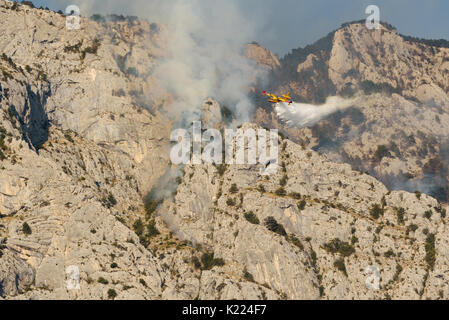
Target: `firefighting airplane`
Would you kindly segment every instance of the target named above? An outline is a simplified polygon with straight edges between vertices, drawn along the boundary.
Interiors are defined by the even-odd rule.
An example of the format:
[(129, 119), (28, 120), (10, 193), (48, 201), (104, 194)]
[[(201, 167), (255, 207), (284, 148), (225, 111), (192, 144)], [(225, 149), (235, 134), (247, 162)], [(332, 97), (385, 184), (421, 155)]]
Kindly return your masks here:
[(284, 102), (289, 104), (290, 106), (293, 102), (289, 92), (288, 93), (279, 97), (273, 94), (271, 94), (265, 91), (264, 91), (261, 93), (265, 96), (267, 96), (271, 99), (268, 102), (276, 104), (279, 103)]

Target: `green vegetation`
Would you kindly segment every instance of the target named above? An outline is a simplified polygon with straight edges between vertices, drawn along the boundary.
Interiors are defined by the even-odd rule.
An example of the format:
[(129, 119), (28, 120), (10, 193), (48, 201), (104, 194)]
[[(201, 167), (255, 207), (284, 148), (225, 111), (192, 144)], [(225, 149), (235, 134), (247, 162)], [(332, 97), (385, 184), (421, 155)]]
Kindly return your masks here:
[(107, 15), (107, 20), (113, 22), (126, 22), (129, 24), (130, 24), (138, 20), (138, 17), (134, 16), (127, 16), (114, 14), (111, 14)]
[(436, 257), (435, 238), (435, 234), (429, 234), (426, 239), (425, 248), (426, 253), (425, 258), (425, 260), (430, 270), (433, 270), (435, 265)]
[(257, 216), (251, 211), (249, 212), (244, 214), (245, 219), (252, 224), (260, 224), (260, 222)]
[(434, 47), (449, 48), (449, 41), (444, 39), (426, 39), (409, 36), (404, 36), (406, 35), (399, 34), (404, 40), (410, 42), (423, 44)]
[(289, 176), (285, 175), (281, 178), (280, 182), (280, 186), (282, 187), (286, 186), (288, 179), (288, 177)]
[(109, 283), (108, 280), (104, 279), (106, 278), (100, 277), (99, 277), (97, 281), (97, 282), (101, 284), (106, 285)]
[(436, 212), (440, 213), (440, 215), (442, 219), (446, 218), (446, 213), (447, 215), (446, 209), (444, 209), (440, 206), (442, 205), (440, 205), (434, 208), (436, 211)]
[(32, 234), (32, 230), (28, 223), (26, 222), (24, 222), (22, 226), (22, 230), (25, 235), (30, 235)]
[(220, 177), (223, 176), (227, 169), (227, 165), (225, 164), (219, 164), (221, 165), (216, 165), (216, 168), (218, 173)]
[(43, 71), (38, 71), (38, 73), (36, 79), (37, 80), (44, 81), (42, 82), (47, 82), (48, 78), (47, 74)]
[[(3, 240), (0, 240), (0, 259), (3, 255), (2, 249), (3, 250), (7, 248), (6, 243), (7, 245), (7, 238), (3, 238)], [(0, 213), (0, 218), (2, 218), (2, 216)]]
[(124, 97), (126, 95), (126, 91), (125, 93), (124, 89), (121, 88), (117, 90), (113, 89), (112, 91), (112, 95), (118, 97)]
[(292, 192), (294, 193), (291, 193), (288, 195), (294, 199), (299, 200), (301, 200), (301, 194), (296, 192)]
[(298, 247), (301, 250), (305, 249), (304, 248), (303, 244), (301, 242), (294, 234), (291, 234), (289, 235), (287, 240), (291, 243)]
[(384, 209), (378, 204), (376, 204), (371, 207), (370, 212), (371, 217), (377, 220), (382, 214), (382, 217), (384, 213)]
[(392, 251), (394, 250), (390, 249), (388, 251), (384, 253), (384, 256), (387, 258), (393, 257), (397, 255)]
[(215, 266), (224, 266), (225, 263), (223, 259), (221, 258), (214, 258), (214, 254), (213, 252), (211, 253), (204, 253), (201, 257), (201, 261), (203, 266), (203, 270), (209, 270)]
[(147, 287), (147, 285), (144, 279), (139, 279), (139, 283), (143, 285), (145, 287)]
[(348, 257), (354, 253), (355, 252), (355, 248), (350, 244), (346, 242), (344, 242), (337, 238), (336, 238), (325, 244), (324, 245), (324, 249), (329, 252), (333, 254), (338, 253), (342, 256), (344, 257)]
[(395, 208), (395, 209), (397, 216), (397, 223), (400, 224), (404, 224), (404, 221), (405, 209), (401, 207), (402, 208)]
[(275, 194), (278, 196), (286, 196), (287, 194), (286, 190), (283, 188), (281, 187), (279, 188), (275, 191)]
[(112, 193), (109, 193), (106, 198), (105, 196), (101, 201), (104, 207), (105, 206), (107, 208), (111, 208), (117, 205), (117, 201), (113, 195)]
[(343, 258), (339, 258), (334, 262), (334, 266), (346, 276), (348, 276), (344, 260)]
[(230, 193), (234, 194), (238, 193), (238, 189), (236, 184), (234, 184), (236, 183), (232, 184), (230, 189), (229, 190)]
[[(139, 238), (141, 244), (146, 246), (149, 244), (149, 240), (154, 237), (160, 234), (159, 230), (157, 229), (155, 220), (151, 219), (145, 227), (145, 225), (141, 219), (139, 218), (134, 222), (133, 227), (133, 228), (135, 232)], [(147, 232), (145, 234), (145, 228)]]
[(133, 77), (138, 77), (139, 75), (139, 74), (136, 68), (134, 67), (130, 67), (126, 69), (125, 74), (135, 76)]
[(156, 223), (154, 219), (153, 219), (148, 223), (147, 228), (147, 237), (150, 238), (154, 237), (160, 234), (159, 230), (156, 227)]
[(390, 153), (387, 146), (383, 145), (379, 145), (376, 150), (374, 156), (374, 160), (377, 162), (381, 162), (384, 157), (388, 157), (392, 155)]
[(7, 134), (6, 129), (0, 126), (0, 161), (1, 161), (6, 159), (6, 155), (3, 153), (6, 152), (8, 150), (8, 146), (7, 148), (5, 141), (6, 135)]
[(233, 114), (233, 113), (227, 106), (223, 105), (221, 109), (222, 117), (223, 117), (225, 121), (231, 121), (234, 115)]
[(144, 225), (141, 219), (140, 218), (134, 222), (133, 227), (133, 228), (135, 232), (139, 237), (143, 235), (144, 231)]
[(108, 294), (108, 298), (111, 299), (115, 299), (117, 297), (117, 293), (116, 292), (114, 289), (109, 289), (107, 293)]
[(206, 252), (202, 254), (201, 259), (197, 259), (199, 258), (195, 256), (192, 258), (192, 264), (193, 262), (195, 268), (197, 269), (204, 270), (209, 270), (216, 266), (220, 267), (225, 265), (225, 261), (221, 258), (215, 258), (213, 252)]
[(247, 271), (246, 266), (243, 271), (243, 277), (246, 281), (253, 282), (254, 282), (254, 278), (252, 274)]
[(64, 49), (64, 52), (67, 53), (79, 53), (82, 45), (82, 41), (79, 42), (73, 45), (66, 45)]
[(201, 263), (198, 258), (199, 257), (194, 256), (192, 259), (192, 262), (196, 270), (197, 269), (201, 269)]
[(304, 210), (307, 204), (306, 200), (304, 199), (300, 201), (297, 205), (297, 206), (300, 211)]
[(265, 219), (264, 222), (267, 229), (282, 236), (287, 237), (287, 234), (283, 225), (278, 223), (274, 217), (270, 216)]
[(325, 293), (324, 292), (324, 287), (321, 285), (319, 288), (320, 297), (323, 297)]
[(146, 214), (146, 218), (149, 219), (151, 218), (153, 214), (161, 203), (164, 201), (158, 197), (157, 197), (154, 191), (151, 191), (144, 199), (144, 205)]
[(408, 227), (407, 225), (406, 234), (408, 236), (410, 232), (415, 232), (418, 228), (419, 227), (415, 224), (410, 224)]
[(433, 214), (431, 210), (427, 210), (426, 212), (425, 210), (424, 217), (430, 220), (432, 216), (432, 214)]
[(236, 204), (236, 203), (235, 199), (231, 198), (229, 198), (226, 200), (226, 204), (229, 206), (235, 206)]
[[(286, 141), (282, 144), (281, 149), (281, 150), (283, 154), (286, 150), (287, 146), (287, 142)], [(282, 162), (282, 168), (284, 169), (286, 169), (286, 165), (285, 162)], [(283, 139), (285, 138), (282, 133), (279, 133), (279, 136)], [(285, 172), (287, 170), (284, 170), (284, 171)]]
[(2, 53), (1, 57), (4, 61), (8, 62), (9, 65), (15, 69), (17, 69), (17, 65), (15, 63), (12, 59), (13, 58), (9, 57), (4, 53)]
[(383, 226), (378, 226), (377, 228), (376, 226), (375, 232), (376, 234), (380, 234), (381, 230), (382, 232)]
[(93, 41), (92, 45), (87, 47), (81, 51), (81, 58), (82, 60), (86, 57), (87, 53), (96, 55), (101, 44), (100, 40), (97, 38)]
[(105, 16), (104, 18), (102, 15), (98, 14), (94, 14), (89, 18), (92, 20), (100, 23), (101, 22), (106, 22)]
[(389, 94), (396, 93), (401, 93), (401, 90), (397, 88), (392, 87), (391, 85), (385, 82), (379, 84), (369, 80), (365, 80), (360, 83), (360, 88), (363, 90), (364, 94), (369, 95), (376, 93), (380, 93), (381, 92)]
[(344, 88), (340, 91), (339, 95), (343, 97), (348, 98), (353, 97), (356, 92), (352, 87), (352, 84), (348, 83), (347, 83)]
[(401, 265), (397, 263), (396, 266), (396, 271), (393, 277), (393, 281), (397, 281), (399, 278), (399, 276), (403, 269)]

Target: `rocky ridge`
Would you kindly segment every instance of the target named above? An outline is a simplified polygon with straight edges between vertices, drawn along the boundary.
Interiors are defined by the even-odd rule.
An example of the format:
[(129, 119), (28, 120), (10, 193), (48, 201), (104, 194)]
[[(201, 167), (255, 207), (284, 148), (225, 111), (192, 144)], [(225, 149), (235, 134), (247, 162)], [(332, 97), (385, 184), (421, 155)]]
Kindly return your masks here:
[[(281, 155), (279, 172), (267, 178), (260, 175), (260, 166), (219, 166), (205, 165), (169, 168), (181, 173), (175, 180), (175, 192), (165, 199), (148, 197), (144, 205), (142, 198), (163, 180), (168, 165), (170, 121), (163, 111), (170, 104), (170, 94), (162, 90), (156, 75), (151, 72), (164, 52), (165, 27), (145, 22), (125, 19), (110, 21), (82, 19), (80, 32), (65, 30), (65, 16), (0, 0), (0, 39), (2, 76), (0, 83), (0, 297), (7, 299), (342, 299), (428, 298), (443, 299), (448, 297), (446, 207), (426, 194), (391, 191), (373, 177), (352, 169), (349, 164), (336, 163), (305, 145), (280, 137)], [(220, 104), (208, 99), (203, 108), (208, 112), (203, 120), (221, 128)], [(377, 266), (380, 272), (380, 291), (366, 288), (368, 266)], [(69, 290), (67, 267), (76, 266), (80, 272), (80, 290)], [(280, 68), (268, 51), (253, 48), (273, 70)], [(298, 71), (316, 63), (312, 56)], [(401, 102), (404, 97), (391, 95), (391, 103)], [(353, 111), (348, 117), (356, 122), (361, 115)], [(257, 128), (254, 124), (245, 124), (242, 129)], [(370, 99), (384, 99), (373, 94)]]
[(261, 125), (278, 128), (296, 142), (306, 145), (336, 161), (352, 164), (353, 169), (369, 172), (392, 189), (404, 189), (412, 192), (416, 190), (430, 194), (442, 201), (448, 201), (449, 192), (447, 152), (448, 138), (447, 116), (449, 109), (448, 84), (449, 50), (447, 41), (427, 41), (402, 36), (390, 25), (383, 23), (380, 30), (367, 30), (361, 21), (347, 24), (312, 45), (294, 50), (279, 61), (281, 66), (272, 72), (272, 88), (277, 93), (291, 91), (295, 101), (317, 103), (322, 103), (326, 97), (337, 94), (348, 98), (356, 94), (364, 96), (353, 107), (333, 114), (311, 128), (291, 128), (282, 124), (268, 105), (258, 109), (254, 120)]

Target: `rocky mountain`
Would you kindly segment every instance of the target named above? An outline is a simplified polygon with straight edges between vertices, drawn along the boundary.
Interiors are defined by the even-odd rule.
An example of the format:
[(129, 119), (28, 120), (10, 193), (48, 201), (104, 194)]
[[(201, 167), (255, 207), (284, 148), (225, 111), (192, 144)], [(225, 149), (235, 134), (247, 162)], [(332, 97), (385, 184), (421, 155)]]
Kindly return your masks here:
[[(2, 51), (1, 66), (1, 136), (0, 237), (3, 241), (0, 268), (0, 296), (14, 296), (28, 292), (30, 287), (45, 289), (38, 297), (61, 298), (106, 298), (107, 287), (96, 281), (104, 274), (111, 274), (108, 280), (112, 283), (125, 282), (130, 289), (122, 294), (129, 297), (154, 298), (160, 294), (159, 266), (152, 254), (141, 247), (136, 234), (124, 225), (132, 223), (143, 210), (142, 198), (164, 172), (168, 162), (167, 143), (169, 136), (168, 121), (159, 113), (152, 114), (140, 105), (137, 97), (148, 96), (147, 102), (160, 103), (148, 95), (151, 74), (140, 74), (149, 70), (164, 48), (159, 38), (162, 31), (159, 26), (125, 20), (107, 23), (99, 23), (82, 18), (81, 32), (72, 32), (66, 29), (66, 18), (57, 13), (1, 1), (0, 6), (1, 23), (0, 46)], [(65, 288), (66, 266), (77, 265), (82, 271), (81, 278), (94, 284), (97, 289), (70, 294)], [(145, 281), (150, 289), (144, 290), (140, 280)]]
[(326, 97), (337, 94), (347, 98), (360, 93), (364, 99), (357, 99), (357, 103), (351, 108), (337, 112), (311, 128), (301, 129), (287, 127), (279, 121), (269, 105), (259, 109), (256, 116), (256, 122), (264, 126), (278, 127), (293, 140), (328, 156), (335, 161), (350, 163), (354, 169), (368, 172), (379, 179), (392, 189), (404, 189), (412, 192), (416, 190), (430, 194), (442, 201), (449, 201), (448, 163), (447, 159), (449, 129), (447, 125), (449, 106), (449, 42), (444, 40), (434, 41), (412, 38), (400, 35), (393, 26), (383, 23), (380, 30), (367, 30), (363, 22), (346, 23), (341, 28), (309, 46), (293, 50), (280, 61), (280, 67), (273, 68), (271, 79), (272, 89), (278, 93), (291, 91), (295, 100), (320, 104)]
[[(222, 277), (214, 279), (218, 289), (214, 298), (229, 298), (228, 284), (223, 279), (229, 278), (240, 283), (252, 283), (260, 292), (258, 297), (272, 297), (294, 299), (377, 299), (392, 298), (397, 299), (442, 298), (446, 296), (446, 251), (444, 247), (446, 212), (438, 201), (426, 195), (408, 193), (403, 191), (390, 191), (381, 183), (369, 175), (351, 170), (350, 165), (333, 163), (317, 153), (281, 138), (281, 169), (273, 176), (260, 176), (261, 165), (215, 167), (211, 166), (189, 166), (185, 168), (182, 181), (173, 200), (165, 202), (159, 210), (160, 218), (187, 241), (199, 244), (225, 263), (214, 268)], [(378, 266), (381, 275), (380, 290), (367, 290), (365, 282), (370, 273), (365, 270), (370, 266)], [(225, 296), (220, 295), (218, 288), (223, 288)], [(244, 125), (244, 130), (255, 125)]]
[[(164, 26), (121, 16), (82, 18), (80, 32), (66, 30), (66, 18), (56, 12), (0, 0), (0, 203), (0, 299), (427, 299), (444, 299), (449, 296), (447, 266), (449, 262), (446, 205), (425, 193), (393, 190), (362, 170), (381, 178), (392, 177), (400, 171), (413, 182), (428, 172), (416, 162), (431, 163), (436, 155), (443, 156), (447, 111), (447, 49), (409, 42), (384, 26), (381, 36), (371, 34), (352, 23), (310, 47), (280, 59), (253, 43), (245, 53), (272, 71), (272, 85), (279, 90), (291, 89), (297, 99), (316, 102), (321, 94), (364, 90), (367, 96), (363, 103), (341, 112), (308, 129), (286, 128), (265, 105), (255, 113), (255, 123), (283, 129), (287, 137), (280, 136), (280, 168), (274, 176), (260, 175), (261, 165), (190, 165), (178, 168), (169, 163), (170, 135), (173, 120), (167, 111), (172, 100), (154, 70), (166, 53), (167, 31)], [(230, 115), (211, 98), (203, 104), (203, 121), (219, 129)], [(390, 68), (368, 44), (375, 40), (394, 58), (398, 67)], [(366, 287), (373, 270), (379, 271), (379, 290)], [(416, 81), (404, 77), (412, 60), (416, 67), (411, 68)], [(78, 278), (79, 270), (79, 288), (69, 288), (68, 281)], [(382, 68), (371, 74), (375, 56)], [(258, 124), (246, 123), (241, 129), (259, 128)], [(444, 176), (434, 172), (444, 188)], [(378, 90), (379, 80), (390, 84)], [(416, 56), (413, 49), (426, 57), (431, 61)], [(428, 155), (420, 155), (425, 146)], [(419, 127), (423, 134), (412, 131)]]

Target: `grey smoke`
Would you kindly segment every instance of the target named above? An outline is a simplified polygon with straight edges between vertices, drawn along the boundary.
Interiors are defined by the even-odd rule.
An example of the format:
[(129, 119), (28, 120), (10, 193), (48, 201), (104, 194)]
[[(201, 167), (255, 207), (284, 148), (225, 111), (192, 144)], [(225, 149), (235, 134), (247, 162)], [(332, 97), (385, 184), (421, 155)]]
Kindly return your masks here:
[(141, 0), (127, 1), (114, 0), (99, 4), (97, 1), (85, 1), (78, 2), (83, 13), (98, 13), (102, 14), (130, 12), (135, 13), (140, 17), (152, 22), (163, 24), (168, 32), (166, 41), (167, 51), (165, 56), (159, 62), (153, 74), (162, 84), (163, 88), (173, 96), (174, 100), (169, 109), (180, 117), (185, 117), (187, 123), (198, 119), (202, 104), (207, 98), (212, 97), (232, 110), (240, 123), (250, 120), (254, 107), (248, 96), (249, 89), (254, 82), (265, 75), (266, 71), (244, 56), (244, 51), (246, 44), (254, 40), (256, 36), (255, 22), (249, 22), (234, 1), (174, 0), (165, 0), (145, 1)]
[(211, 2), (178, 0), (169, 9), (167, 25), (169, 31), (168, 56), (160, 65), (155, 73), (175, 99), (173, 106), (174, 110), (185, 111), (191, 115), (195, 115), (205, 99), (212, 97), (234, 110), (237, 118), (243, 121), (249, 120), (253, 107), (247, 96), (248, 90), (251, 84), (257, 77), (262, 75), (263, 71), (254, 63), (248, 60), (243, 54), (244, 45), (252, 38), (253, 30), (231, 2)]

